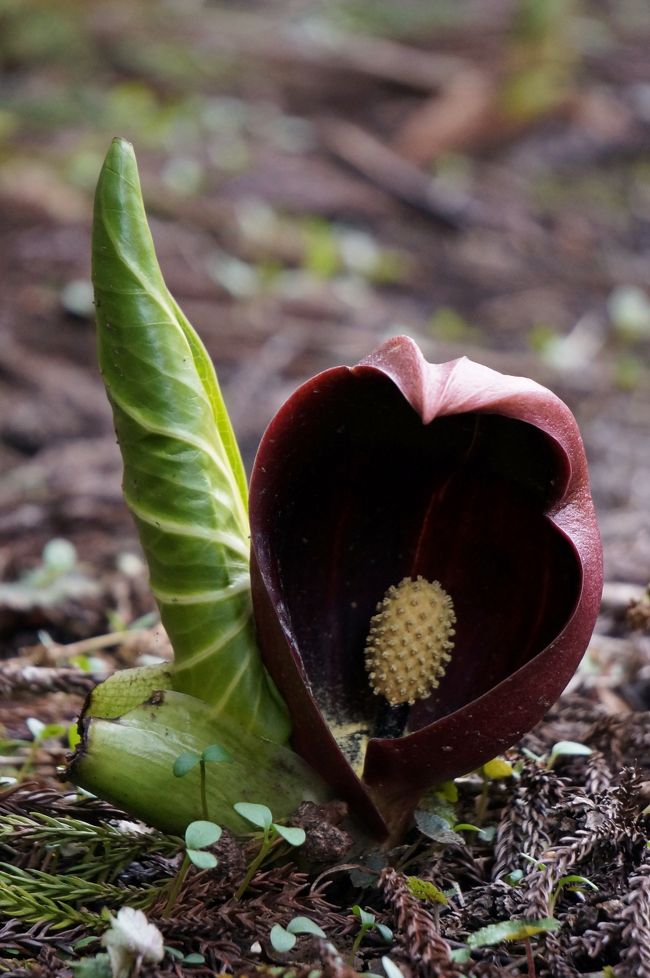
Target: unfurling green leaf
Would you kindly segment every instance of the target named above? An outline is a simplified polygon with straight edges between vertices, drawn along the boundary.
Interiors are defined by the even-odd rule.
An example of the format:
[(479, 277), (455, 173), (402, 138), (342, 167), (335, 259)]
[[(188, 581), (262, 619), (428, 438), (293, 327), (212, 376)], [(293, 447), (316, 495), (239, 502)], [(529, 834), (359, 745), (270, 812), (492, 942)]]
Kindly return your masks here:
[(97, 314), (99, 358), (124, 462), (124, 496), (136, 522), (149, 567), (152, 588), (174, 650), (173, 688), (205, 700), (216, 716), (226, 715), (237, 721), (242, 731), (285, 744), (291, 731), (286, 708), (264, 668), (257, 648), (251, 610), (246, 480), (241, 459), (211, 361), (199, 339), (165, 286), (145, 215), (133, 149), (125, 140), (114, 140), (101, 172), (96, 193), (93, 238), (93, 278)]

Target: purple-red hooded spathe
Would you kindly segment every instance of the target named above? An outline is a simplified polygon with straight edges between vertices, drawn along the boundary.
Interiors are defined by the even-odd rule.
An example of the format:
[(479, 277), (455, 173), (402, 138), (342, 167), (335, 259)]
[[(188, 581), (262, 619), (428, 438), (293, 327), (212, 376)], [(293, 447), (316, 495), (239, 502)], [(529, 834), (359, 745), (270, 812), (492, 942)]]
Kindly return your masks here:
[[(429, 364), (411, 339), (397, 336), (355, 366), (329, 369), (303, 384), (274, 417), (261, 442), (252, 476), (250, 502), (253, 596), (262, 655), (292, 714), (293, 745), (377, 835), (399, 836), (424, 789), (474, 769), (514, 743), (540, 720), (574, 673), (592, 633), (602, 589), (602, 548), (590, 492), (584, 447), (574, 418), (562, 400), (530, 379), (506, 376), (464, 358), (441, 364)], [(453, 599), (457, 619), (454, 651), (446, 672), (434, 694), (410, 706), (404, 736), (373, 738), (380, 700), (371, 691), (364, 664), (364, 648), (374, 610), (389, 586), (416, 575), (440, 582)], [(365, 763), (355, 771), (348, 758), (355, 739), (365, 745)]]

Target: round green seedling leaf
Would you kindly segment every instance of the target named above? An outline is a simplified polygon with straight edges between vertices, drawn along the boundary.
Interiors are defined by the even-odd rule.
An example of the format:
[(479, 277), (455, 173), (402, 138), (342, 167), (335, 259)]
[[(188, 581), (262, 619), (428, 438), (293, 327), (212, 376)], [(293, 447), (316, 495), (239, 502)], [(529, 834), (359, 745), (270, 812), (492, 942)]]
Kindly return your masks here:
[(183, 957), (183, 963), (187, 965), (191, 965), (195, 964), (197, 965), (205, 963), (205, 957), (201, 954), (197, 952), (192, 953), (188, 954)]
[(173, 772), (174, 776), (179, 778), (183, 777), (199, 764), (200, 760), (200, 755), (192, 751), (187, 751), (180, 754), (174, 761)]
[(296, 936), (277, 923), (272, 929), (270, 933), (270, 940), (273, 947), (278, 953), (285, 953), (291, 950), (295, 945), (297, 940)]
[(393, 933), (391, 929), (387, 926), (383, 924), (377, 924), (376, 928), (382, 939), (388, 943), (392, 941), (393, 937)]
[(217, 858), (210, 852), (200, 849), (192, 849), (188, 848), (186, 851), (189, 859), (198, 869), (212, 869), (216, 867), (218, 863)]
[(540, 933), (558, 930), (562, 926), (560, 921), (553, 918), (544, 918), (536, 920), (508, 920), (488, 925), (468, 936), (467, 945), (473, 949), (496, 944), (501, 942), (520, 941)]
[(275, 830), (286, 842), (295, 847), (303, 845), (306, 839), (305, 831), (301, 828), (295, 827), (289, 827), (273, 823), (273, 827)]
[(212, 822), (203, 820), (198, 820), (188, 824), (185, 834), (185, 840), (187, 849), (203, 849), (217, 842), (221, 836), (222, 830), (220, 826)]
[(289, 933), (294, 934), (312, 934), (324, 938), (326, 937), (325, 932), (313, 921), (309, 918), (302, 916), (297, 916), (290, 921), (286, 928)]
[(242, 817), (251, 823), (266, 831), (271, 827), (273, 818), (271, 810), (265, 805), (243, 802), (238, 802), (233, 805), (234, 810)]
[(204, 749), (202, 756), (203, 760), (207, 762), (215, 762), (232, 763), (233, 759), (229, 752), (224, 747), (219, 744), (212, 744)]

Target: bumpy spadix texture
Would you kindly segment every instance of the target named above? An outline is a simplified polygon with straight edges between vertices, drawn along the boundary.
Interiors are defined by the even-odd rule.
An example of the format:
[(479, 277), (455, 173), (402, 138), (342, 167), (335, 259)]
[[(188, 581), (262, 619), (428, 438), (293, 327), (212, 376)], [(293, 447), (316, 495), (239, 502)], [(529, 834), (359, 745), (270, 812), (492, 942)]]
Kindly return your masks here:
[(406, 703), (411, 705), (432, 693), (438, 686), (453, 647), (455, 615), (451, 598), (443, 589), (438, 581), (429, 582), (420, 575), (415, 579), (405, 578), (396, 586), (392, 584), (382, 601), (377, 604), (377, 614), (373, 616), (365, 651), (366, 668), (371, 687), (376, 694), (384, 697), (392, 707)]

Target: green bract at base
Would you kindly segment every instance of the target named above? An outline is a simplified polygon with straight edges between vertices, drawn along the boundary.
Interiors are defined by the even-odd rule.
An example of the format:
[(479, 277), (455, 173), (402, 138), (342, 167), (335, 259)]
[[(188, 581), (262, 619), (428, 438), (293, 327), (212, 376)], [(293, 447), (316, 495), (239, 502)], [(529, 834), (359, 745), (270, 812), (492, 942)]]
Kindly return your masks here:
[[(206, 780), (207, 809), (210, 820), (241, 834), (251, 829), (231, 807), (237, 802), (263, 803), (271, 808), (275, 817), (281, 819), (291, 815), (303, 800), (324, 801), (329, 797), (327, 790), (307, 765), (290, 749), (250, 735), (243, 737), (236, 724), (212, 717), (208, 706), (196, 698), (168, 689), (158, 689), (136, 706), (129, 702), (129, 686), (133, 695), (142, 690), (143, 670), (130, 670), (120, 675), (113, 699), (108, 683), (91, 694), (80, 724), (81, 741), (66, 773), (74, 783), (122, 808), (130, 814), (163, 831), (181, 835), (189, 823), (203, 817), (198, 767), (180, 780), (173, 773), (174, 762), (180, 754), (190, 751), (200, 754), (207, 745), (218, 743), (231, 755), (231, 762), (210, 764)], [(112, 703), (124, 711), (111, 717)], [(99, 715), (95, 715), (95, 697)]]

